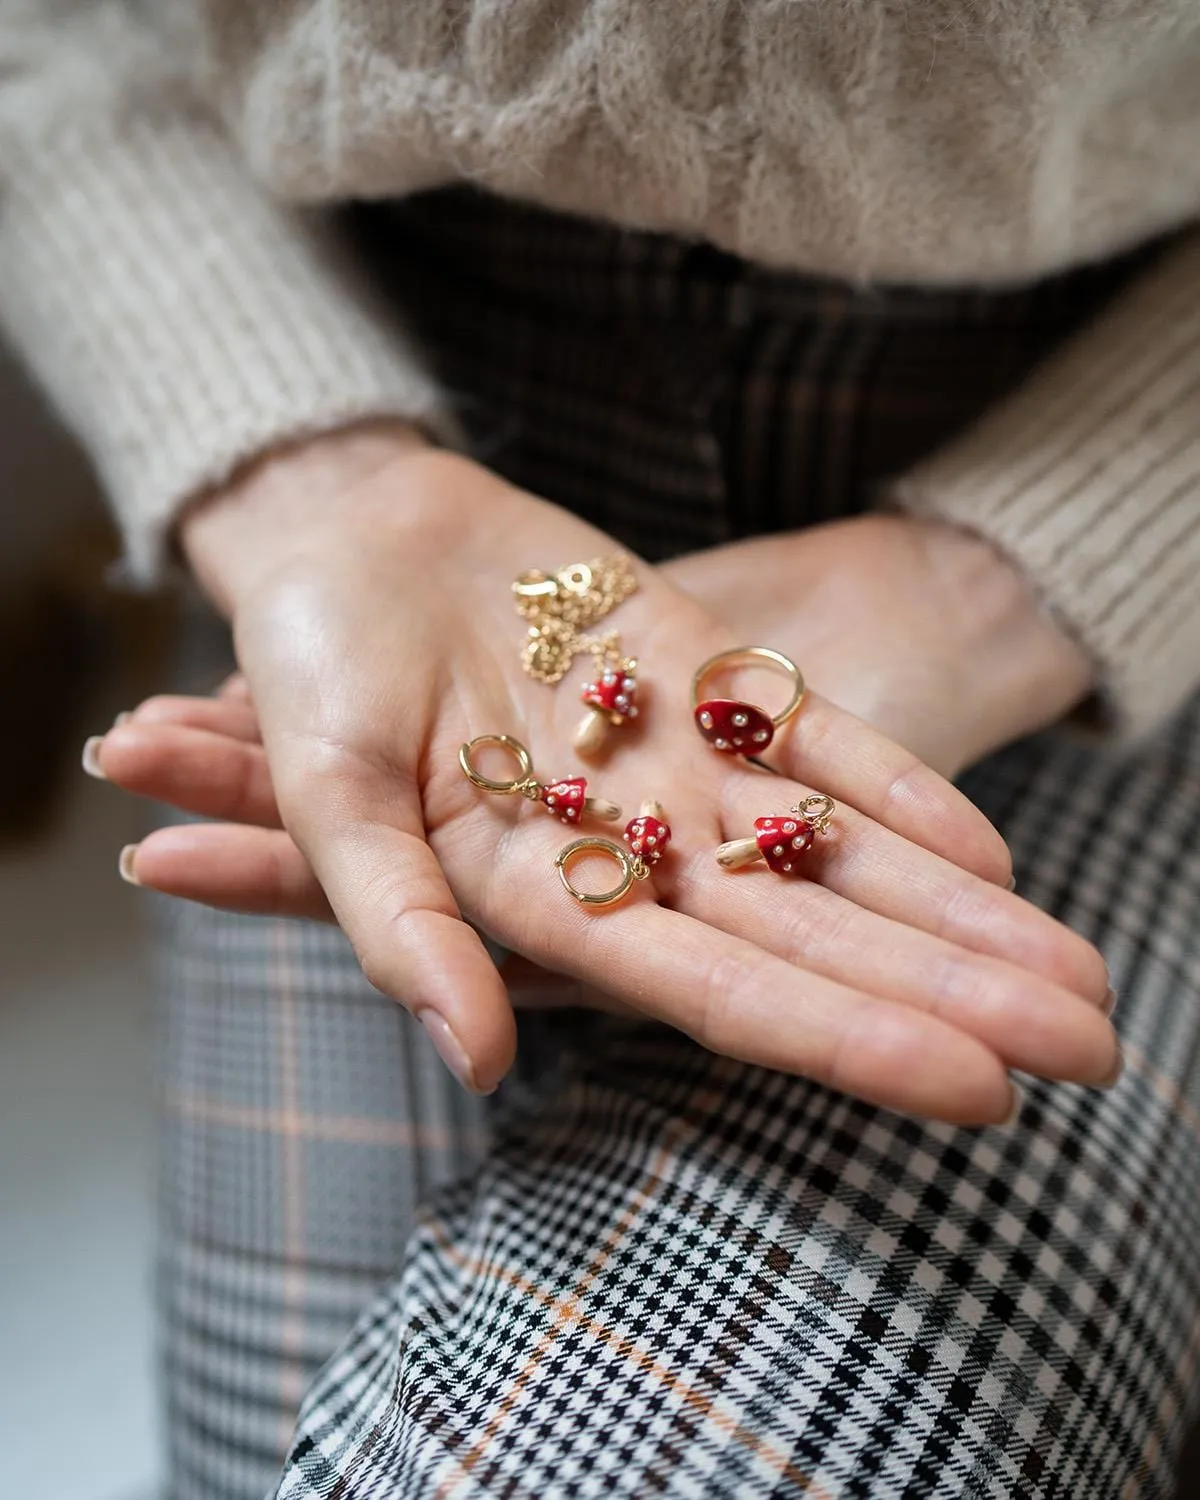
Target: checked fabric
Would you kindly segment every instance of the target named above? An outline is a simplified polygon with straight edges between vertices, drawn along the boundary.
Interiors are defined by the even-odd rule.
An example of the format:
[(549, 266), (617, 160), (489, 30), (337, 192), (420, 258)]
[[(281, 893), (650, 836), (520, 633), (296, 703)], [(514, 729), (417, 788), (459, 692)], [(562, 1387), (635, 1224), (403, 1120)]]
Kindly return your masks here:
[[(1128, 1071), (1110, 1094), (1032, 1081), (1017, 1125), (976, 1131), (921, 1125), (811, 1084), (711, 1056), (676, 1034), (572, 1011), (523, 1017), (520, 1076), (488, 1102), (463, 1097), (405, 1015), (366, 986), (338, 932), (163, 906), (163, 1338), (174, 1500), (430, 1500), (434, 1497), (880, 1497), (884, 1500), (1151, 1500), (1171, 1494), (1173, 1460), (1198, 1404), (1200, 1293), (1200, 703), (1149, 745), (1123, 753), (1055, 733), (1024, 743), (976, 768), (965, 785), (1012, 844), (1020, 890), (1100, 944), (1112, 969)], [(960, 427), (1104, 301), (1131, 268), (1109, 267), (1007, 295), (853, 292), (755, 269), (669, 239), (616, 232), (456, 191), (370, 214), (356, 228), (365, 252), (394, 286), (461, 404), (483, 458), (516, 481), (572, 506), (651, 558), (848, 513), (870, 502), (874, 487)]]

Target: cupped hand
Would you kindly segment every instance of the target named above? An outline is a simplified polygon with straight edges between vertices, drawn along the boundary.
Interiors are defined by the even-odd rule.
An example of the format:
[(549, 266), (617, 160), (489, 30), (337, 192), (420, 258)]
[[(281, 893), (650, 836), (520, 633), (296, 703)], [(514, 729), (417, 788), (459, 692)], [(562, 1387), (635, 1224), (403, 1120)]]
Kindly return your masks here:
[[(483, 796), (460, 775), (457, 747), (480, 733), (511, 733), (530, 747), (543, 780), (575, 770), (570, 740), (580, 709), (569, 684), (553, 691), (524, 677), (508, 582), (521, 571), (614, 551), (610, 538), (465, 460), (380, 436), (278, 460), (192, 517), (185, 540), (200, 579), (233, 619), (237, 655), (254, 703), (225, 700), (243, 711), (240, 735), (147, 707), (104, 738), (98, 764), (113, 781), (246, 826), (163, 829), (140, 845), (133, 871), (148, 886), (161, 859), (201, 869), (214, 840), (237, 839), (243, 871), (264, 873), (281, 909), (333, 915), (349, 935), (370, 980), (416, 1013), (468, 1086), (490, 1089), (510, 1066), (515, 1036), (506, 991), (470, 922), (532, 961), (596, 987), (724, 1054), (812, 1077), (892, 1107), (962, 1122), (1003, 1119), (1012, 1103), (1007, 1067), (1096, 1084), (1111, 1078), (1119, 1055), (1101, 1007), (1107, 988), (1102, 960), (1088, 944), (1007, 891), (1008, 854), (995, 832), (963, 797), (911, 754), (814, 693), (771, 751), (777, 777), (714, 754), (690, 721), (689, 680), (698, 661), (737, 642), (725, 624), (656, 570), (638, 565), (640, 589), (611, 620), (641, 661), (647, 710), (594, 779), (592, 788), (631, 810), (651, 795), (666, 804), (676, 836), (671, 854), (622, 906), (590, 914), (560, 891), (552, 861), (570, 833), (525, 800)], [(720, 841), (748, 833), (756, 816), (786, 809), (815, 789), (839, 801), (835, 834), (813, 851), (810, 881), (784, 882), (764, 869), (722, 873), (712, 855)]]

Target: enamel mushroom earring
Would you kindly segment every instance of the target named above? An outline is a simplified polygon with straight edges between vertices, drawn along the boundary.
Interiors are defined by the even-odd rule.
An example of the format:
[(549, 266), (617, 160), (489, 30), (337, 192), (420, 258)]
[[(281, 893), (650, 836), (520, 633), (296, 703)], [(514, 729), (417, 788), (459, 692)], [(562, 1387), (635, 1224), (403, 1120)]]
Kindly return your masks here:
[(816, 834), (827, 835), (836, 804), (827, 795), (815, 793), (785, 814), (762, 817), (754, 821), (754, 836), (726, 842), (716, 852), (717, 863), (725, 870), (735, 870), (759, 861), (764, 862), (774, 873), (789, 877), (797, 877), (804, 873), (805, 857), (811, 849)]
[[(586, 837), (575, 840), (561, 850), (555, 861), (563, 887), (580, 905), (592, 908), (606, 907), (621, 901), (639, 881), (645, 880), (664, 855), (671, 840), (671, 830), (661, 805), (653, 800), (643, 803), (637, 816), (626, 825), (623, 833), (624, 847), (613, 840), (600, 837)], [(587, 853), (603, 854), (616, 863), (619, 873), (617, 884), (610, 889), (596, 893), (583, 891), (572, 882), (571, 869), (573, 862)]]
[[(527, 749), (511, 736), (500, 734), (480, 735), (461, 746), (458, 758), (463, 774), (480, 790), (500, 795), (521, 795), (531, 801), (538, 802), (567, 826), (578, 826), (586, 814), (602, 821), (614, 822), (620, 820), (621, 810), (614, 802), (587, 796), (587, 781), (583, 778), (568, 778), (542, 783), (534, 773), (532, 759)], [(473, 757), (486, 746), (498, 747), (513, 756), (517, 763), (518, 775), (507, 780), (497, 780), (485, 776), (476, 769)]]

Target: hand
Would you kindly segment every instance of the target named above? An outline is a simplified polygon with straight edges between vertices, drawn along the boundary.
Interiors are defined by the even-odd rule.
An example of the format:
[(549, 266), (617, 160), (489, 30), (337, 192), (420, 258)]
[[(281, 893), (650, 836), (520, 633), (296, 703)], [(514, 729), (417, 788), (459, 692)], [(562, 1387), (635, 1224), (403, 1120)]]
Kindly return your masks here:
[(783, 536), (764, 537), (680, 558), (662, 568), (670, 580), (732, 626), (741, 640), (770, 642), (802, 664), (808, 683), (841, 707), (859, 716), (949, 778), (1010, 741), (1056, 721), (1080, 701), (1092, 686), (1093, 665), (1086, 654), (1039, 605), (1019, 571), (987, 543), (947, 524), (898, 516), (871, 514)]
[[(212, 729), (159, 716), (151, 704), (103, 740), (98, 763), (110, 779), (252, 827), (163, 829), (140, 845), (133, 873), (149, 886), (163, 860), (199, 876), (214, 848), (234, 835), (246, 874), (288, 910), (331, 911), (349, 935), (371, 980), (420, 1016), (472, 1086), (490, 1088), (512, 1061), (513, 1024), (501, 980), (460, 911), (510, 948), (684, 1030), (720, 1053), (813, 1077), (896, 1108), (965, 1122), (1003, 1119), (1012, 1102), (1005, 1066), (1100, 1084), (1117, 1064), (1114, 1036), (1099, 1010), (1107, 988), (1103, 963), (1090, 945), (1007, 892), (1008, 855), (991, 826), (948, 784), (874, 731), (814, 695), (771, 752), (781, 779), (718, 758), (693, 732), (688, 705), (689, 674), (700, 659), (734, 642), (726, 628), (652, 569), (639, 568), (640, 592), (621, 606), (619, 626), (655, 686), (651, 709), (596, 785), (629, 807), (648, 794), (667, 802), (678, 842), (652, 883), (619, 908), (592, 915), (565, 901), (550, 872), (564, 830), (537, 809), (479, 795), (458, 772), (457, 745), (478, 733), (507, 730), (532, 747), (543, 775), (564, 770), (578, 705), (573, 694), (532, 684), (520, 671), (508, 581), (525, 567), (611, 551), (611, 540), (462, 459), (405, 446), (340, 478), (335, 453), (310, 468), (302, 454), (269, 467), (246, 488), (199, 509), (186, 540), (200, 576), (229, 611), (263, 736), (221, 740), (224, 771), (215, 778)], [(813, 881), (787, 885), (761, 870), (724, 875), (712, 859), (717, 844), (816, 788), (839, 800), (838, 831), (814, 856)]]

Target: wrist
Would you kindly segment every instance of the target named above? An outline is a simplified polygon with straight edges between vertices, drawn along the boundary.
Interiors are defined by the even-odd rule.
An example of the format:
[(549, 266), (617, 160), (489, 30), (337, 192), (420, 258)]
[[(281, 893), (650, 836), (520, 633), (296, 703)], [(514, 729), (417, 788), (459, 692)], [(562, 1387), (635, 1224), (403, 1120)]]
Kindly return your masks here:
[(239, 598), (272, 572), (324, 547), (331, 530), (345, 533), (364, 509), (380, 504), (370, 480), (431, 449), (430, 440), (416, 427), (398, 420), (379, 420), (308, 438), (264, 454), (247, 463), (223, 486), (197, 498), (180, 517), (176, 535), (183, 556), (203, 590), (223, 614), (232, 616)]
[(961, 633), (959, 702), (973, 705), (981, 739), (979, 754), (1059, 720), (1083, 701), (1096, 686), (1096, 666), (1086, 650), (1040, 599), (1018, 563), (984, 537), (948, 522), (925, 518), (912, 520), (914, 538), (931, 577), (932, 597), (947, 600), (946, 619)]

